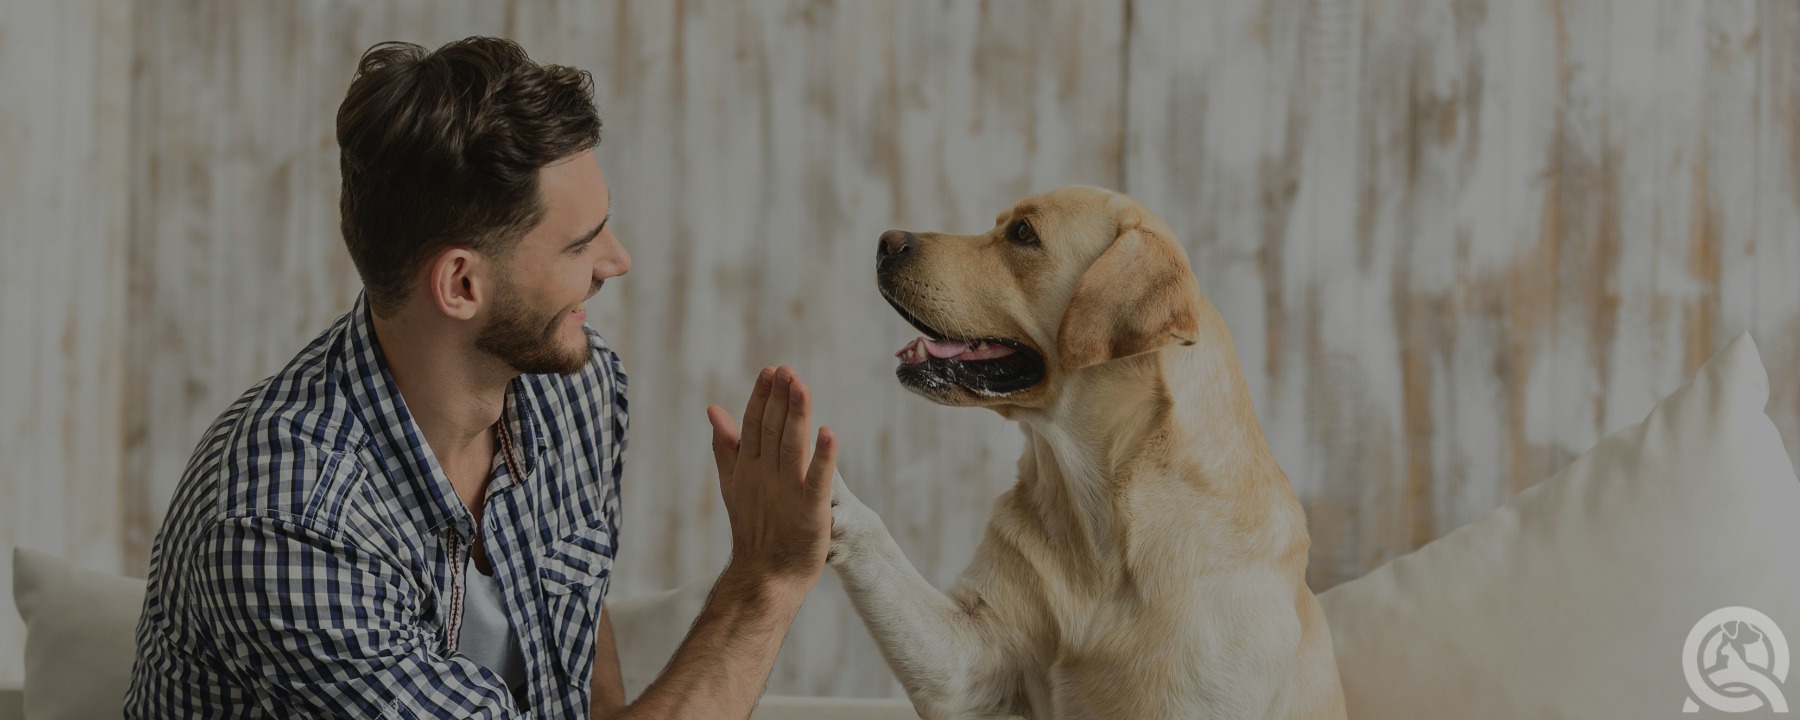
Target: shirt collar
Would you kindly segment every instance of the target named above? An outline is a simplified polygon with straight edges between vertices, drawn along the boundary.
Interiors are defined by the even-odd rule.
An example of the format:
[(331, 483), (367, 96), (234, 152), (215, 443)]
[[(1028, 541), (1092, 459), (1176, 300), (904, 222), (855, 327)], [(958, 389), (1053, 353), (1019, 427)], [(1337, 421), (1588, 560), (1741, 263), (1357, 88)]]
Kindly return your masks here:
[[(429, 447), (400, 394), (374, 331), (371, 312), (365, 293), (360, 293), (350, 314), (347, 331), (348, 351), (342, 371), (346, 374), (353, 408), (368, 430), (371, 448), (377, 457), (384, 475), (402, 489), (403, 502), (427, 532), (434, 533), (450, 522), (467, 537), (474, 532), (472, 520)], [(541, 426), (542, 420), (536, 396), (540, 391), (532, 376), (520, 376), (509, 382), (503, 403), (502, 419), (514, 439), (521, 469), (529, 479), (547, 445)]]
[(534, 477), (537, 464), (548, 444), (547, 436), (544, 432), (540, 405), (543, 392), (534, 376), (522, 375), (513, 379), (509, 384), (505, 396), (502, 420), (514, 444), (521, 470), (526, 478)]

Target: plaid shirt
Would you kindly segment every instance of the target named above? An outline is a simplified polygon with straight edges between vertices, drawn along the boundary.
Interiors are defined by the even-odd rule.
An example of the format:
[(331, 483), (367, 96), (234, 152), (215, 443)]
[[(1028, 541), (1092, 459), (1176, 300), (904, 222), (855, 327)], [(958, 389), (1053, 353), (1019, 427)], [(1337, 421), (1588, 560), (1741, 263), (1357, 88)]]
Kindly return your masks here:
[(466, 554), (477, 527), (426, 444), (398, 392), (374, 337), (366, 300), (360, 296), (353, 310), (305, 348), (283, 371), (249, 390), (216, 420), (192, 456), (153, 549), (135, 665), (125, 707), (127, 717), (485, 717), (587, 718), (597, 625), (617, 543), (621, 462), (627, 424), (624, 376), (617, 357), (589, 327), (590, 364), (577, 375), (521, 375), (507, 389), (499, 436), (507, 460), (491, 479), (480, 531), (527, 667), (528, 688), (516, 702), (499, 676), (456, 653)]

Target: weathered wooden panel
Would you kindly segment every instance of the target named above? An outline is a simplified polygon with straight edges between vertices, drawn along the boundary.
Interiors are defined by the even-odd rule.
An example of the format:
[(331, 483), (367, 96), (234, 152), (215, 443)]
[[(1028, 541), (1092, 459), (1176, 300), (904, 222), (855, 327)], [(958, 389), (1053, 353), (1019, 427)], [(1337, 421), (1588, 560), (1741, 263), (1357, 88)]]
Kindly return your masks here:
[(1125, 189), (1167, 215), (1187, 243), (1207, 294), (1227, 318), (1272, 446), (1309, 508), (1314, 535), (1311, 583), (1320, 590), (1474, 520), (1517, 491), (1548, 477), (1604, 434), (1636, 421), (1734, 334), (1752, 329), (1777, 380), (1772, 414), (1795, 447), (1794, 354), (1796, 232), (1793, 195), (1772, 196), (1792, 186), (1794, 130), (1792, 8), (1779, 3), (1465, 2), (1266, 3), (1253, 0), (1209, 5), (1141, 0), (1132, 5)]
[[(1643, 413), (1740, 329), (1752, 329), (1772, 376), (1772, 414), (1792, 450), (1800, 442), (1800, 124), (1800, 4), (1778, 0), (1525, 0), (886, 2), (377, 1), (0, 0), (0, 235), (13, 261), (0, 266), (0, 543), (24, 543), (138, 573), (198, 433), (244, 388), (271, 373), (350, 304), (358, 285), (337, 231), (334, 115), (361, 50), (386, 39), (433, 45), (477, 33), (517, 38), (539, 59), (592, 69), (606, 131), (599, 155), (615, 193), (615, 221), (637, 268), (593, 301), (593, 322), (625, 356), (635, 403), (618, 592), (646, 591), (709, 577), (726, 561), (728, 535), (706, 446), (705, 404), (740, 409), (750, 376), (763, 364), (796, 364), (845, 442), (842, 469), (930, 580), (947, 586), (971, 556), (993, 498), (1011, 481), (1018, 434), (996, 415), (931, 406), (896, 386), (890, 353), (912, 336), (872, 289), (872, 244), (889, 227), (976, 232), (1018, 196), (1069, 182), (1123, 187), (1169, 219), (1188, 247), (1203, 288), (1230, 324), (1267, 437), (1312, 514), (1314, 588), (1323, 589), (1477, 518)], [(842, 696), (899, 693), (829, 572), (790, 637), (770, 690)], [(0, 685), (18, 680), (18, 626), (0, 592)]]
[(0, 1), (0, 206), (0, 371), (0, 686), (17, 686), (22, 679), (22, 627), (11, 597), (11, 546), (18, 544), (64, 555), (92, 568), (122, 570), (120, 516), (121, 380), (125, 363), (126, 134), (131, 10), (124, 0), (77, 0), (54, 2)]
[(1769, 412), (1782, 432), (1790, 457), (1800, 457), (1800, 3), (1766, 0), (1759, 4), (1757, 29), (1759, 64), (1756, 170), (1756, 200), (1753, 325), (1766, 366), (1770, 368), (1771, 398)]

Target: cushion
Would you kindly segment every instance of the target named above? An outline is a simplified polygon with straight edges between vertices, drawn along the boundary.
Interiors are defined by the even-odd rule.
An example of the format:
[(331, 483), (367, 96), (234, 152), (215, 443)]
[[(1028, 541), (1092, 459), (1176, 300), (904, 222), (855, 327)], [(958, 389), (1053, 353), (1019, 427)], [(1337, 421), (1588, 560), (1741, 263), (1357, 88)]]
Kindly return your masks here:
[(648, 685), (657, 678), (670, 660), (704, 605), (713, 584), (711, 578), (674, 589), (607, 600), (607, 611), (612, 620), (621, 663), (621, 671), (626, 699), (636, 699)]
[(23, 720), (23, 706), (22, 689), (10, 687), (8, 688), (0, 688), (0, 720)]
[[(621, 658), (621, 670), (627, 699), (635, 699), (660, 675), (702, 609), (714, 583), (714, 578), (708, 577), (671, 590), (642, 594), (607, 602)], [(918, 720), (911, 703), (904, 699), (857, 699), (800, 697), (771, 695), (763, 697), (750, 720), (832, 720), (851, 717), (869, 720)]]
[(766, 696), (750, 716), (750, 720), (843, 720), (850, 717), (859, 720), (920, 720), (910, 702), (903, 699), (860, 699), (783, 696)]
[(121, 718), (125, 691), (128, 687), (133, 662), (136, 626), (145, 596), (145, 580), (80, 569), (50, 555), (18, 547), (14, 553), (13, 594), (26, 629), (24, 703), (25, 717), (37, 720)]
[(1735, 338), (1682, 387), (1658, 403), (1644, 421), (1609, 435), (1566, 468), (1475, 523), (1322, 594), (1351, 718), (1394, 720), (1450, 718), (1633, 718), (1681, 716), (1685, 707), (1715, 716), (1768, 703), (1800, 703), (1800, 682), (1789, 681), (1785, 638), (1780, 631), (1800, 633), (1800, 482), (1765, 409), (1770, 386), (1748, 333)]

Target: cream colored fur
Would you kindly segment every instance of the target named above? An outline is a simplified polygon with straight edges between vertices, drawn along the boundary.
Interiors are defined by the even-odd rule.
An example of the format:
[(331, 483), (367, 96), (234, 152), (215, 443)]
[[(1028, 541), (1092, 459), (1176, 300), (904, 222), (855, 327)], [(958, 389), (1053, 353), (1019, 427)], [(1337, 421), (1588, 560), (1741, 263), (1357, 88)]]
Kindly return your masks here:
[[(1184, 254), (1165, 223), (1122, 194), (1076, 186), (1029, 198), (1000, 216), (996, 229), (978, 236), (918, 235), (917, 259), (894, 281), (891, 298), (934, 328), (964, 338), (1001, 337), (1027, 344), (1046, 359), (1045, 381), (1012, 395), (991, 397), (964, 389), (919, 392), (940, 403), (989, 407), (1018, 423), (1026, 437), (1016, 485), (999, 497), (974, 560), (947, 594), (931, 586), (910, 564), (877, 516), (837, 481), (831, 563), (922, 718), (1344, 718), (1343, 700), (1324, 615), (1304, 580), (1309, 541), (1303, 510), (1263, 438), (1226, 326), (1198, 289)], [(1041, 244), (1026, 248), (1007, 235), (1021, 218), (1031, 225)]]

